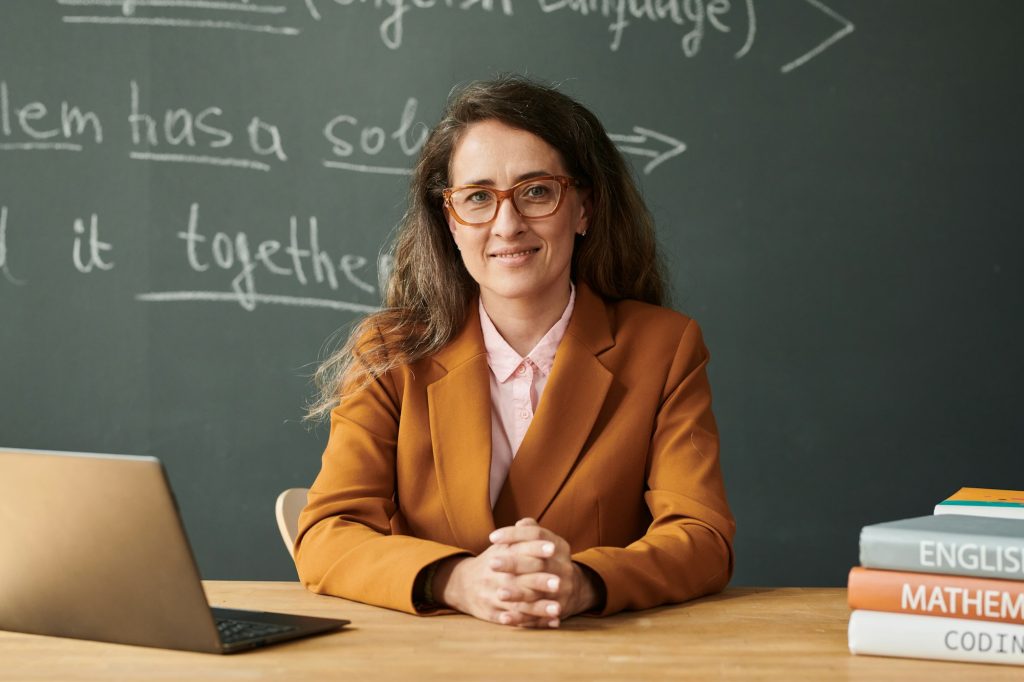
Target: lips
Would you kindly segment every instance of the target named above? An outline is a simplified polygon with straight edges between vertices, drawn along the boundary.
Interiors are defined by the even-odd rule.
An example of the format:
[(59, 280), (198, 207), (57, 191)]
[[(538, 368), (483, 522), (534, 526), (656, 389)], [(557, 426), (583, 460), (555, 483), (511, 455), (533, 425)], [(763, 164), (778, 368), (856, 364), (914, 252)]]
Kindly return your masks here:
[(539, 247), (522, 249), (524, 248), (513, 250), (504, 250), (495, 253), (489, 254), (489, 257), (501, 259), (513, 259), (533, 254), (539, 251)]

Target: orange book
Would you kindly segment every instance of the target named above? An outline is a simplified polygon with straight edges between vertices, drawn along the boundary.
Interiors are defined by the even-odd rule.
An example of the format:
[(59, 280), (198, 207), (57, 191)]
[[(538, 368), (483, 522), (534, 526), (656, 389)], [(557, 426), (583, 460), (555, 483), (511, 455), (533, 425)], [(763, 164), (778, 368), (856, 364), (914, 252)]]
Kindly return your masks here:
[(1024, 581), (870, 569), (855, 566), (850, 572), (848, 580), (848, 604), (853, 609), (879, 611), (1024, 624)]

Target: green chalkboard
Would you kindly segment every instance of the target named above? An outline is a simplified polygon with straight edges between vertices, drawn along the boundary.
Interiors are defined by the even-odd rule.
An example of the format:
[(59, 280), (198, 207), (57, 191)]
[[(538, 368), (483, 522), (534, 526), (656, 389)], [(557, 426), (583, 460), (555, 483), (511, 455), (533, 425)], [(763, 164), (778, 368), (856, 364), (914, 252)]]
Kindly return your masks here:
[(656, 218), (678, 307), (698, 319), (706, 332), (727, 483), (739, 524), (737, 584), (841, 584), (857, 557), (857, 533), (863, 524), (922, 513), (961, 485), (1024, 488), (1022, 372), (1022, 94), (1024, 5), (1018, 2), (798, 0), (269, 0), (185, 1), (12, 0), (0, 8), (0, 446), (157, 455), (168, 468), (204, 576), (211, 578), (289, 579), (295, 573), (277, 537), (271, 505), (279, 489), (311, 483), (327, 434), (300, 421), (316, 361), (358, 316), (377, 305), (390, 237), (403, 212), (410, 166), (453, 85), (509, 70), (555, 82), (597, 112), (632, 165)]

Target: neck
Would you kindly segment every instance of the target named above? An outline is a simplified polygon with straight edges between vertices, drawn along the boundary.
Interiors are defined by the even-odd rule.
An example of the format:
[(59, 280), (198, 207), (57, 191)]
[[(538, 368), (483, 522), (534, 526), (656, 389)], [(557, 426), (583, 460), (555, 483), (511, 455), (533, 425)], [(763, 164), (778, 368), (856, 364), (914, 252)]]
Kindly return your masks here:
[(526, 356), (561, 317), (569, 301), (570, 289), (567, 282), (565, 287), (556, 287), (541, 298), (508, 299), (488, 295), (486, 291), (481, 291), (481, 300), (488, 316), (497, 330), (509, 345), (521, 356)]

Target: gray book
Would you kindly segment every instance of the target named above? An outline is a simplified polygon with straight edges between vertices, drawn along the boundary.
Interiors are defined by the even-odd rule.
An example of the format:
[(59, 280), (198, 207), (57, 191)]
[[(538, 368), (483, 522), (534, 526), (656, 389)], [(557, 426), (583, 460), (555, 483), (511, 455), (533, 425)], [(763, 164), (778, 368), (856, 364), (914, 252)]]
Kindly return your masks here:
[(862, 528), (860, 539), (860, 562), (865, 567), (905, 571), (1024, 580), (1024, 520), (946, 514), (935, 516), (925, 516), (871, 525)]

